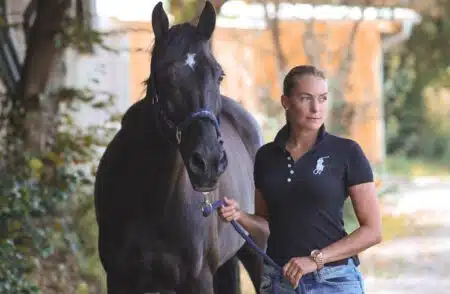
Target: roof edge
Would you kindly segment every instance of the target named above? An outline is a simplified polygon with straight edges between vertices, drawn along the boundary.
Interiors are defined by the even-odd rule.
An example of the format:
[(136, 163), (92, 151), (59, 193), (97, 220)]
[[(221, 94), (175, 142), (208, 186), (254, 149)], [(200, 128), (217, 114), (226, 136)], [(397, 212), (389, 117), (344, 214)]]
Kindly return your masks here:
[[(375, 7), (371, 6), (365, 7), (341, 5), (317, 5), (301, 3), (296, 4), (284, 2), (280, 3), (277, 15), (280, 20), (309, 20), (313, 19), (325, 21), (356, 20), (373, 20), (410, 21), (414, 23), (420, 22), (421, 18), (420, 14), (413, 10), (408, 8), (394, 7)], [(218, 15), (222, 22), (228, 19), (240, 20), (246, 22), (260, 22), (265, 20), (265, 13), (263, 4), (257, 3), (247, 3), (241, 0), (233, 0), (225, 2)], [(273, 3), (268, 3), (267, 6), (268, 13), (270, 18), (275, 18), (275, 7)]]

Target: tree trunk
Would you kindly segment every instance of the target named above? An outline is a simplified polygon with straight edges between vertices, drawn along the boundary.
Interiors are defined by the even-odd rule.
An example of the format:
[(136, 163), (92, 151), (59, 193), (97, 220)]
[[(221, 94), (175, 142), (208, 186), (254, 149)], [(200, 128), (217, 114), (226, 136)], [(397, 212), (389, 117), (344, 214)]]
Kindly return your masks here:
[(70, 6), (70, 0), (37, 0), (37, 12), (35, 21), (29, 32), (28, 36), (26, 36), (27, 44), (26, 55), (22, 69), (21, 78), (17, 88), (18, 99), (37, 99), (39, 94), (43, 92), (47, 84), (51, 72), (56, 60), (58, 60), (64, 49), (62, 45), (63, 37), (63, 24), (67, 11)]
[(21, 73), (21, 77), (12, 96), (12, 103), (15, 114), (11, 119), (11, 126), (19, 137), (24, 140), (25, 148), (33, 152), (38, 152), (45, 148), (47, 135), (45, 125), (49, 125), (46, 121), (53, 118), (55, 108), (47, 104), (51, 102), (57, 105), (57, 101), (45, 101), (47, 105), (43, 107), (43, 102), (42, 97), (48, 83), (51, 73), (54, 69), (56, 64), (60, 59), (64, 50), (63, 41), (63, 35), (64, 23), (71, 1), (69, 0), (37, 0), (36, 9), (36, 17), (34, 23), (28, 31), (26, 38), (27, 49)]

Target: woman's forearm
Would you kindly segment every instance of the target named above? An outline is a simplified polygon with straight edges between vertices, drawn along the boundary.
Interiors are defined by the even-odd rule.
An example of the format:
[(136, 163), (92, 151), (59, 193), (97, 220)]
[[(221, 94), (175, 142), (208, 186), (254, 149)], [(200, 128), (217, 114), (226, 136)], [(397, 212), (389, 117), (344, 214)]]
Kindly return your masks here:
[(325, 265), (327, 263), (328, 263), (344, 259), (356, 255), (370, 247), (377, 244), (381, 242), (381, 232), (378, 232), (367, 226), (361, 226), (353, 232), (344, 238), (332, 244), (321, 250), (323, 255)]
[(251, 214), (241, 211), (237, 222), (249, 233), (259, 246), (264, 247), (270, 234), (269, 226), (267, 220), (260, 216)]

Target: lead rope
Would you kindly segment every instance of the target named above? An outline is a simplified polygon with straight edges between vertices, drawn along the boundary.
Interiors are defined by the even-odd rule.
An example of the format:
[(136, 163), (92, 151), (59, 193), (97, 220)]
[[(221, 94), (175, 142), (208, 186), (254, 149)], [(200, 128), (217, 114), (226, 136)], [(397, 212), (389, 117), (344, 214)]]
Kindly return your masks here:
[[(253, 240), (253, 239), (246, 234), (237, 223), (235, 220), (232, 220), (231, 223), (234, 228), (251, 246), (254, 249), (273, 267), (279, 271), (283, 276), (283, 269), (276, 263), (264, 252), (263, 252)], [(205, 200), (202, 206), (202, 213), (204, 217), (208, 217), (213, 211), (215, 211), (225, 203), (220, 199), (212, 203), (206, 199)], [(303, 282), (300, 280), (297, 288), (296, 289), (297, 294), (306, 293)], [(278, 278), (274, 277), (271, 277), (274, 291), (273, 294), (277, 294), (277, 288)]]

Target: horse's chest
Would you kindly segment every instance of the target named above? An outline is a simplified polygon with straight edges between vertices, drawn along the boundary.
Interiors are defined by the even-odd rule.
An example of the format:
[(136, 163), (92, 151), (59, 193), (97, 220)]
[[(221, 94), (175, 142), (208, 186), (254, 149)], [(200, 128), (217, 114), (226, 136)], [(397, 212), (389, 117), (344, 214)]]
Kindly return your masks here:
[[(139, 279), (146, 285), (145, 288), (152, 291), (158, 291), (162, 289), (169, 290), (174, 289), (199, 276), (205, 265), (209, 263), (208, 258), (209, 254), (207, 244), (200, 240), (193, 238), (196, 234), (189, 234), (185, 232), (183, 228), (166, 226), (166, 228), (160, 228), (156, 231), (151, 232), (141, 231), (139, 245), (139, 250), (134, 246), (128, 250), (129, 255), (135, 254), (132, 250), (140, 251), (140, 258), (136, 261), (139, 268)], [(132, 262), (129, 258), (127, 262)]]
[[(161, 264), (161, 267), (169, 269), (175, 280), (179, 281), (198, 276), (202, 269), (206, 264), (215, 263), (218, 258), (218, 250), (216, 250), (217, 239), (212, 228), (212, 224), (213, 218), (204, 218), (201, 214), (200, 206), (201, 207), (202, 201), (194, 201), (194, 203), (186, 203), (182, 208), (176, 209), (171, 216), (165, 216), (166, 220), (160, 223), (158, 238), (159, 242), (154, 254), (162, 257), (152, 261)], [(198, 209), (198, 215), (194, 215), (191, 210)]]

